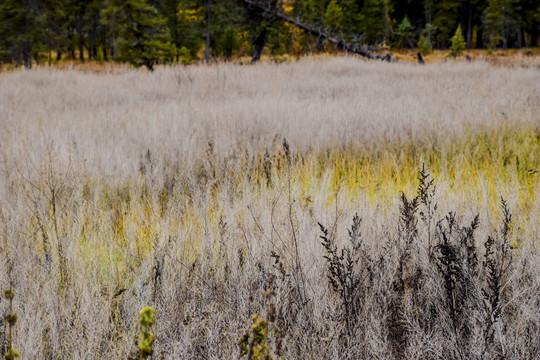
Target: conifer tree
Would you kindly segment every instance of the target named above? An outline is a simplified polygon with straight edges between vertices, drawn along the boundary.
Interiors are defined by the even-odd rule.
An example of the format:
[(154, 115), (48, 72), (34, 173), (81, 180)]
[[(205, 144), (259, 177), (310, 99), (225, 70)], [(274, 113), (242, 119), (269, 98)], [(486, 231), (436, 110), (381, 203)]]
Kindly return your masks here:
[(434, 13), (433, 20), (433, 24), (436, 28), (438, 32), (438, 41), (441, 48), (445, 49), (452, 30), (454, 29), (458, 19), (457, 15), (460, 4), (460, 0), (440, 0), (436, 1), (433, 1)]
[(172, 39), (179, 50), (180, 48), (183, 55), (189, 55), (189, 58), (193, 59), (197, 58), (197, 55), (203, 45), (203, 31), (206, 17), (205, 10), (200, 1), (190, 0), (180, 0), (176, 14), (176, 34)]
[(462, 33), (461, 26), (462, 25), (459, 25), (451, 41), (451, 52), (454, 57), (456, 57), (462, 53), (465, 49), (466, 47), (466, 43)]
[(31, 68), (32, 64), (32, 58), (37, 57), (38, 53), (42, 46), (45, 33), (46, 14), (40, 3), (36, 0), (28, 0), (24, 1), (16, 0), (4, 0), (0, 2), (0, 38), (3, 43), (2, 54), (5, 60), (14, 61), (18, 65), (23, 63), (26, 68)]
[(342, 9), (343, 15), (342, 26), (342, 30), (346, 39), (350, 41), (355, 39), (361, 30), (361, 26), (362, 18), (358, 8), (357, 1), (353, 0), (340, 0), (339, 3)]
[(397, 41), (397, 43), (399, 47), (406, 46), (410, 46), (411, 44), (411, 40), (413, 35), (412, 32), (414, 28), (409, 20), (407, 16), (405, 16), (403, 20), (396, 29), (395, 34)]
[(241, 25), (245, 20), (243, 8), (239, 7), (237, 0), (222, 0), (214, 2), (212, 9), (211, 44), (213, 50), (216, 56), (224, 56), (228, 59), (231, 58), (235, 51), (240, 47), (242, 39), (241, 38)]
[(518, 21), (516, 18), (516, 13), (519, 8), (519, 0), (488, 0), (488, 4), (485, 11), (485, 24), (487, 35), (489, 36), (490, 46), (495, 46), (500, 42), (502, 42), (503, 48), (506, 49), (508, 42), (508, 38), (515, 32)]
[(118, 36), (116, 43), (118, 50), (118, 59), (122, 61), (126, 61), (135, 66), (145, 66), (148, 70), (153, 71), (155, 64), (169, 60), (174, 57), (176, 51), (174, 45), (170, 41), (170, 35), (166, 23), (166, 19), (158, 13), (156, 9), (145, 0), (111, 0), (108, 7), (104, 12), (106, 24), (113, 25), (112, 18), (114, 22)]
[(324, 24), (336, 30), (341, 30), (343, 25), (342, 23), (344, 16), (342, 7), (338, 4), (337, 0), (332, 0), (329, 4), (326, 10), (324, 20)]
[(389, 40), (391, 33), (391, 20), (392, 8), (390, 0), (365, 0), (362, 12), (362, 18), (363, 20), (362, 27), (363, 32), (366, 36), (369, 43), (379, 43), (386, 42)]

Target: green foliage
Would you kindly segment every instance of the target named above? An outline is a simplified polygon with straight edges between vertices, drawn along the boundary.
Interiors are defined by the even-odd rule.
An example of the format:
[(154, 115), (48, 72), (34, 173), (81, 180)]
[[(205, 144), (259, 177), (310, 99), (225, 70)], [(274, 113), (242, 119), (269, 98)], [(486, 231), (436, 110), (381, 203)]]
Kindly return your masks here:
[[(275, 294), (273, 290), (268, 290), (262, 293), (267, 300), (266, 318), (263, 318), (257, 314), (252, 315), (252, 325), (246, 331), (238, 343), (240, 350), (240, 357), (247, 356), (247, 360), (272, 360), (273, 358), (269, 346), (267, 342), (269, 334), (269, 329), (272, 328), (271, 334), (273, 335), (275, 348), (274, 354), (279, 358), (282, 356), (282, 351), (283, 333), (276, 320), (276, 305), (274, 301)], [(286, 273), (280, 260), (280, 256), (274, 253), (271, 253), (280, 269), (281, 276)]]
[[(223, 0), (219, 1), (211, 0), (210, 13), (211, 22), (210, 30), (211, 50), (213, 55), (219, 57), (223, 56), (229, 60), (242, 46), (245, 28), (248, 19), (245, 15), (244, 8), (235, 0)], [(203, 37), (205, 37), (207, 29), (205, 20), (205, 28), (203, 31)], [(205, 19), (207, 19), (206, 14)]]
[(433, 25), (437, 28), (438, 34), (438, 41), (441, 48), (445, 49), (452, 30), (455, 26), (458, 17), (457, 17), (460, 4), (460, 0), (440, 0), (434, 2), (434, 12)]
[(389, 39), (392, 31), (391, 22), (391, 17), (393, 9), (390, 0), (366, 0), (361, 13), (364, 20), (361, 30), (366, 36), (368, 43), (380, 43), (387, 42)]
[(413, 33), (414, 28), (411, 23), (407, 16), (405, 16), (403, 20), (398, 26), (396, 29), (395, 34), (396, 39), (399, 47), (408, 46), (410, 46), (412, 41)]
[(158, 13), (156, 9), (145, 0), (111, 0), (108, 7), (104, 12), (106, 18), (105, 23), (114, 26), (116, 24), (119, 37), (116, 41), (118, 48), (118, 59), (122, 61), (126, 61), (137, 67), (145, 65), (151, 72), (155, 65), (172, 59), (175, 55), (176, 51), (175, 47), (170, 41), (170, 35), (166, 26), (166, 19)]
[(458, 26), (458, 27), (451, 41), (452, 42), (451, 47), (451, 54), (454, 56), (459, 56), (464, 51), (466, 47), (466, 43), (461, 30), (461, 26)]
[(241, 40), (236, 29), (232, 25), (228, 25), (223, 28), (221, 32), (217, 34), (215, 43), (215, 47), (216, 55), (222, 55), (227, 58), (231, 58), (236, 50), (238, 50), (241, 44)]
[(272, 358), (267, 342), (268, 332), (268, 322), (257, 314), (256, 314), (252, 318), (253, 323), (250, 328), (244, 334), (238, 344), (240, 348), (240, 357), (247, 356), (249, 360), (271, 360)]
[(17, 315), (13, 311), (13, 305), (14, 293), (11, 289), (7, 289), (4, 293), (4, 297), (9, 301), (9, 311), (5, 319), (8, 325), (8, 351), (4, 355), (5, 360), (13, 360), (20, 357), (20, 353), (17, 349), (13, 348), (12, 329), (16, 323), (17, 319)]
[(418, 50), (423, 54), (429, 54), (432, 50), (431, 44), (430, 43), (424, 35), (421, 35), (418, 41)]
[(154, 340), (154, 334), (150, 331), (155, 321), (154, 316), (156, 311), (153, 307), (145, 306), (139, 313), (139, 325), (140, 333), (138, 337), (138, 346), (140, 353), (140, 357), (141, 359), (146, 357), (152, 355), (153, 351), (152, 347)]
[(8, 360), (13, 360), (20, 357), (20, 353), (17, 349), (11, 348), (10, 349), (7, 353), (4, 354), (5, 359)]
[(507, 46), (507, 42), (509, 37), (518, 31), (519, 27), (519, 20), (517, 17), (517, 13), (520, 9), (519, 0), (488, 0), (488, 4), (484, 12), (486, 32), (489, 37), (489, 42), (492, 47), (496, 47), (498, 43), (502, 42), (505, 49)]
[(287, 39), (283, 35), (283, 33), (280, 27), (273, 26), (268, 29), (268, 44), (271, 55), (282, 55), (287, 52), (286, 45)]
[(32, 58), (36, 57), (42, 46), (45, 35), (46, 21), (46, 13), (39, 6), (38, 2), (10, 0), (5, 0), (0, 3), (0, 56), (6, 61), (15, 61), (17, 65), (22, 64), (29, 69), (32, 65)]
[(433, 45), (433, 41), (435, 37), (436, 30), (437, 30), (435, 26), (434, 26), (430, 23), (428, 23), (422, 31), (422, 36), (424, 36), (428, 41), (431, 48)]
[(301, 18), (302, 20), (312, 24), (320, 24), (324, 21), (324, 17), (326, 12), (325, 8), (326, 2), (325, 0), (295, 0), (292, 2), (293, 8), (293, 16), (296, 17)]
[(342, 7), (338, 4), (337, 0), (332, 0), (329, 4), (327, 8), (325, 13), (324, 22), (326, 25), (338, 30), (342, 28), (342, 23), (344, 16)]
[[(203, 31), (205, 15), (204, 8), (194, 1), (190, 1), (182, 0), (178, 6), (175, 25), (175, 42), (177, 47), (187, 49), (191, 59), (196, 59), (199, 52), (203, 45), (202, 37), (203, 38), (202, 30)], [(184, 56), (186, 54), (178, 54)]]
[[(61, 60), (64, 55), (84, 61), (86, 56), (99, 62), (113, 59), (152, 69), (157, 64), (181, 61), (190, 63), (199, 58), (207, 33), (210, 38), (210, 52), (212, 56), (230, 58), (239, 51), (247, 49), (247, 41), (254, 48), (269, 47), (271, 54), (278, 54), (325, 49), (321, 39), (283, 24), (275, 17), (263, 16), (241, 0), (33, 0), (25, 1), (5, 0), (0, 2), (0, 61), (31, 67), (33, 62)], [(431, 48), (436, 46), (443, 49), (449, 46), (452, 32), (458, 24), (469, 24), (488, 39), (490, 48), (536, 44), (538, 39), (538, 24), (540, 20), (540, 8), (536, 0), (430, 0), (399, 2), (395, 0), (251, 0), (312, 27), (318, 28), (354, 44), (386, 44), (391, 38), (400, 47), (414, 46), (414, 38), (424, 26), (423, 35)], [(177, 52), (183, 48), (188, 49), (189, 57)], [(473, 29), (463, 29), (469, 36), (474, 36)], [(420, 39), (423, 49), (427, 49), (425, 40)], [(484, 38), (481, 34), (477, 39), (482, 45)]]

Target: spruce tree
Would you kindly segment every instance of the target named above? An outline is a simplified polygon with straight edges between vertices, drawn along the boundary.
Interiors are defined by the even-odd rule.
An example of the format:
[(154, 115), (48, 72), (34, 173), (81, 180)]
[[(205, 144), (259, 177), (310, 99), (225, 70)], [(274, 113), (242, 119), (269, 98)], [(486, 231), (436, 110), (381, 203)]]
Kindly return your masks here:
[(455, 58), (459, 55), (464, 51), (466, 47), (466, 43), (462, 33), (461, 26), (462, 25), (459, 25), (451, 41), (451, 53)]
[(506, 50), (509, 36), (515, 33), (518, 22), (516, 14), (519, 9), (519, 0), (488, 0), (488, 4), (485, 11), (485, 24), (486, 32), (489, 37), (490, 45), (495, 46), (502, 41), (503, 48)]
[(396, 29), (395, 34), (397, 41), (398, 46), (401, 47), (406, 46), (410, 46), (414, 28), (409, 20), (407, 16), (405, 16), (403, 20), (398, 26)]
[(460, 4), (460, 0), (440, 0), (433, 2), (434, 12), (433, 20), (433, 24), (436, 28), (438, 32), (438, 36), (439, 44), (441, 48), (445, 49), (452, 30), (454, 29), (457, 22), (458, 15), (458, 11)]
[(393, 9), (389, 0), (365, 0), (361, 15), (363, 19), (362, 26), (363, 33), (366, 35), (368, 42), (373, 43), (378, 43), (387, 42), (390, 37), (392, 29), (391, 26), (391, 15)]
[(342, 25), (342, 29), (344, 36), (347, 40), (352, 41), (357, 37), (360, 32), (361, 28), (361, 24), (362, 18), (358, 8), (357, 1), (353, 0), (340, 0), (339, 3), (342, 9), (343, 15)]
[(32, 64), (32, 58), (36, 58), (40, 50), (42, 50), (45, 34), (46, 14), (45, 10), (37, 0), (28, 0), (24, 1), (16, 0), (4, 0), (0, 2), (0, 34), (1, 44), (3, 43), (2, 55), (7, 62), (15, 61), (16, 65), (24, 64), (25, 67), (31, 68)]
[(334, 30), (342, 30), (342, 24), (344, 15), (342, 7), (338, 4), (337, 0), (332, 0), (329, 4), (326, 10), (324, 20), (325, 25), (329, 26)]
[[(238, 5), (237, 0), (221, 0), (214, 3), (211, 9), (212, 11), (211, 42), (212, 50), (216, 56), (224, 56), (229, 60), (241, 45), (242, 41), (241, 37), (242, 31), (241, 25), (245, 20), (245, 16), (244, 9)], [(274, 24), (278, 26), (282, 24)]]
[(173, 58), (175, 54), (175, 47), (170, 41), (170, 35), (166, 23), (166, 19), (158, 13), (158, 11), (145, 0), (110, 0), (108, 8), (104, 11), (105, 23), (116, 27), (116, 31), (118, 35), (116, 42), (118, 53), (117, 59), (121, 61), (126, 61), (137, 67), (144, 66), (152, 72), (157, 63), (164, 62)]

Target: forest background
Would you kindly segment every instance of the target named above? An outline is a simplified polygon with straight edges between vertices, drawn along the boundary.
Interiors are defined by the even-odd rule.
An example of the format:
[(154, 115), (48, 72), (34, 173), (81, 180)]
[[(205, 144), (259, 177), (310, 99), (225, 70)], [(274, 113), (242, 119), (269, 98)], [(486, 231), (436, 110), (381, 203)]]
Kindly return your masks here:
[(537, 47), (540, 28), (540, 3), (536, 0), (281, 0), (84, 0), (3, 0), (0, 4), (0, 62), (29, 67), (36, 63), (52, 63), (65, 59), (127, 62), (152, 69), (155, 64), (182, 62), (188, 64), (201, 59), (230, 59), (234, 57), (251, 56), (256, 62), (264, 49), (271, 55), (299, 55), (331, 51), (335, 45), (328, 41), (328, 37), (314, 36), (279, 20), (275, 15), (281, 14), (355, 46), (373, 51), (391, 48), (418, 48), (424, 55), (435, 49), (446, 49), (452, 45), (454, 36), (464, 42), (463, 47), (483, 49)]

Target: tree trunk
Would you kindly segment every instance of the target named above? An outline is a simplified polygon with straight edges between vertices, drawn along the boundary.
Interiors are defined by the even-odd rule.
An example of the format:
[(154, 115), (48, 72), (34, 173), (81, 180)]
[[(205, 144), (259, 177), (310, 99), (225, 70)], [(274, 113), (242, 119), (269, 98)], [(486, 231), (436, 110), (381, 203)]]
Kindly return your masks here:
[(442, 36), (441, 34), (440, 49), (442, 50), (446, 50), (447, 46), (447, 37), (444, 33)]
[(24, 42), (23, 49), (23, 58), (24, 66), (29, 69), (32, 67), (32, 60), (31, 55), (32, 49), (31, 51), (31, 46), (28, 40)]
[(267, 41), (268, 36), (268, 32), (266, 28), (264, 28), (254, 41), (253, 46), (254, 44), (254, 52), (252, 58), (252, 63), (254, 63), (260, 60), (265, 45)]
[(147, 69), (148, 71), (153, 72), (154, 70), (154, 68), (152, 62), (151, 62), (147, 60), (143, 60), (143, 64)]
[(472, 6), (472, 1), (470, 0), (468, 0), (469, 6), (468, 22), (467, 27), (467, 49), (470, 49), (471, 47), (472, 33), (472, 13), (473, 15)]
[(25, 68), (31, 68), (32, 64), (32, 60), (31, 57), (32, 53), (32, 49), (30, 41), (28, 37), (31, 30), (31, 25), (28, 16), (32, 9), (32, 4), (30, 0), (26, 0), (26, 9), (25, 26), (26, 38), (23, 42), (22, 49), (23, 61)]
[(431, 0), (425, 0), (424, 4), (425, 16), (426, 25), (431, 23), (432, 19), (431, 18)]
[(538, 26), (539, 25), (535, 24), (534, 25), (532, 28), (531, 35), (531, 39), (530, 46), (532, 47), (536, 47), (538, 44), (538, 34), (539, 36)]
[(56, 62), (57, 61), (61, 61), (62, 57), (62, 50), (61, 49), (57, 50)]
[(421, 52), (418, 52), (417, 55), (418, 63), (422, 65), (426, 64), (425, 63), (423, 55)]
[(82, 30), (83, 23), (82, 22), (82, 16), (80, 13), (77, 18), (77, 29), (79, 44), (78, 43), (79, 51), (79, 60), (84, 63), (84, 40)]
[(483, 39), (483, 28), (480, 26), (477, 27), (476, 40), (476, 48), (478, 49), (482, 49), (484, 40)]
[(17, 68), (21, 65), (22, 61), (21, 54), (22, 51), (20, 50), (16, 53), (15, 57), (16, 61), (15, 59), (15, 67)]
[(90, 60), (95, 59), (97, 54), (96, 47), (96, 37), (94, 32), (91, 32), (89, 35), (88, 54), (89, 61)]
[(206, 32), (205, 49), (205, 63), (208, 64), (210, 59), (210, 40), (211, 16), (211, 0), (207, 0), (206, 6), (207, 16)]

